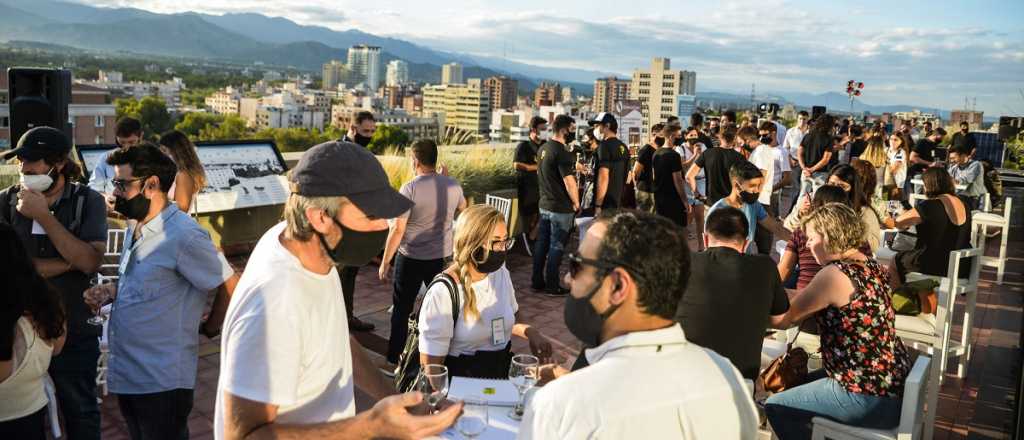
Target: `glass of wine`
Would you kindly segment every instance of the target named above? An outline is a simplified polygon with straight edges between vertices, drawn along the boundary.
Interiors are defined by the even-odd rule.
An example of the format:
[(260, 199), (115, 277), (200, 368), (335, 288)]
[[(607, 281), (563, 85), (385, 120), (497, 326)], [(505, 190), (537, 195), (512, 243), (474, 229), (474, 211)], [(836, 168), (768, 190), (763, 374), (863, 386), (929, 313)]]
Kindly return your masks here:
[(427, 364), (422, 366), (420, 374), (420, 378), (417, 386), (418, 390), (423, 393), (431, 412), (436, 412), (440, 404), (446, 399), (449, 387), (448, 369), (444, 365), (436, 364)]
[(535, 356), (523, 354), (513, 356), (510, 367), (509, 376), (510, 381), (517, 389), (519, 395), (518, 400), (516, 405), (509, 414), (509, 417), (517, 421), (522, 420), (524, 412), (524, 403), (523, 401), (526, 391), (535, 385), (538, 379), (539, 359)]
[[(91, 317), (87, 320), (88, 325), (103, 326), (109, 318), (101, 312), (104, 304), (109, 303), (109, 300), (105, 301), (96, 309), (95, 316)], [(111, 284), (114, 280), (111, 278), (105, 277), (101, 275), (96, 275), (94, 278), (90, 279), (90, 288), (96, 288), (105, 286)]]
[(463, 399), (464, 404), (463, 411), (456, 423), (456, 428), (461, 435), (471, 440), (482, 434), (487, 428), (489, 424), (488, 403), (486, 399), (476, 395), (471, 395)]

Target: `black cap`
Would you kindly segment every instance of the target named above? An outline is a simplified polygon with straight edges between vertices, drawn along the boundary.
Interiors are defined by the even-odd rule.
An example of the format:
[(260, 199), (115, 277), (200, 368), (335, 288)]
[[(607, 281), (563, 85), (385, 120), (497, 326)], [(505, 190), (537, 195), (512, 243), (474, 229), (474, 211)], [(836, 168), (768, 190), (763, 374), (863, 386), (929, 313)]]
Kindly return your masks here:
[(47, 157), (67, 155), (71, 149), (71, 144), (66, 135), (61, 131), (55, 128), (46, 126), (40, 126), (31, 129), (24, 133), (18, 142), (16, 148), (4, 154), (4, 159), (6, 160), (16, 156), (31, 161), (35, 161)]
[(346, 197), (369, 216), (387, 219), (397, 217), (410, 209), (414, 203), (390, 187), (389, 179), (383, 168), (375, 156), (362, 146), (350, 142), (340, 141), (332, 141), (317, 145), (307, 150), (290, 174), (290, 180), (293, 184), (292, 192), (299, 195), (315, 197)]
[(598, 114), (587, 123), (591, 126), (598, 124), (608, 124), (615, 123), (616, 119), (612, 113), (606, 112), (602, 112)]

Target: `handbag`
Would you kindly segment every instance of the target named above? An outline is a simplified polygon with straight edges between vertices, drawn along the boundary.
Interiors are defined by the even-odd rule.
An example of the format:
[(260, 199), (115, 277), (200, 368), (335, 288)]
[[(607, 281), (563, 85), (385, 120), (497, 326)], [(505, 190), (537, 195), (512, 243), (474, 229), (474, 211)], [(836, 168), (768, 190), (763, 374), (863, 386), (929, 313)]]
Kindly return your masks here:
[(897, 314), (915, 316), (922, 314), (935, 314), (937, 307), (937, 294), (935, 289), (939, 287), (939, 282), (932, 279), (925, 279), (916, 281), (909, 282), (893, 290), (892, 297), (892, 302), (894, 310)]
[(758, 375), (755, 385), (755, 389), (774, 394), (804, 384), (808, 373), (808, 353), (802, 348), (793, 346), (800, 333), (799, 329), (792, 342), (787, 342), (787, 351), (775, 359)]
[[(396, 367), (394, 381), (395, 388), (399, 392), (405, 392), (412, 391), (420, 374), (419, 330), (419, 322), (418, 318), (422, 307), (422, 296), (419, 306), (414, 308), (408, 320), (408, 329), (406, 341)], [(454, 280), (447, 274), (442, 272), (435, 277), (427, 288), (427, 292), (435, 283), (441, 283), (445, 285), (452, 301), (453, 331), (458, 322), (460, 311), (460, 302)]]

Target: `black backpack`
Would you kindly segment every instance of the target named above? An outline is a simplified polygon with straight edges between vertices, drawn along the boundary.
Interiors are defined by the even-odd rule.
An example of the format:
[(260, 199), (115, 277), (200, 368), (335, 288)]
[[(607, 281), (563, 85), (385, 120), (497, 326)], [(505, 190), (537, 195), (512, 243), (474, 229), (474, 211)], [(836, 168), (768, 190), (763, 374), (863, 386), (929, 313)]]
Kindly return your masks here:
[[(420, 372), (420, 353), (418, 349), (419, 329), (418, 319), (425, 295), (419, 298), (408, 320), (408, 330), (405, 345), (399, 358), (395, 372), (394, 383), (397, 391), (402, 392), (412, 391)], [(428, 292), (432, 286), (438, 283), (444, 284), (448, 291), (452, 302), (453, 318), (453, 336), (460, 312), (460, 302), (455, 281), (451, 276), (442, 272), (435, 277), (427, 287)]]

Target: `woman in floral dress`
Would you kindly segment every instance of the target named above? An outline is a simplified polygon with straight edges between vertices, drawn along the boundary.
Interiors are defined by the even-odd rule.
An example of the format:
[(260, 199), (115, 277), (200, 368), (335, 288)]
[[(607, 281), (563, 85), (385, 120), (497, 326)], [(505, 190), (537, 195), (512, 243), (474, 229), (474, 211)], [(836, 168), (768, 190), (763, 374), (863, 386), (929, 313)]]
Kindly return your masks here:
[(791, 293), (791, 309), (772, 325), (778, 328), (788, 328), (813, 315), (819, 326), (823, 369), (810, 373), (808, 383), (771, 396), (765, 403), (765, 412), (776, 435), (783, 440), (811, 438), (811, 418), (821, 416), (846, 424), (876, 429), (887, 429), (899, 425), (903, 383), (910, 366), (906, 350), (895, 333), (894, 322), (895, 318), (886, 268), (859, 250), (863, 242), (864, 226), (859, 215), (846, 204), (830, 203), (814, 210), (802, 222), (808, 238), (807, 246), (823, 268), (802, 291)]

